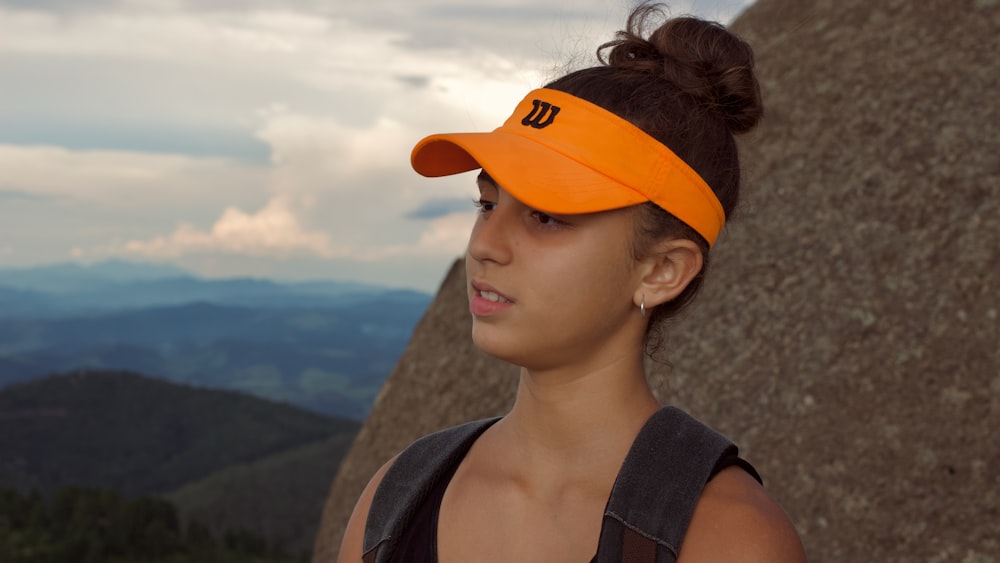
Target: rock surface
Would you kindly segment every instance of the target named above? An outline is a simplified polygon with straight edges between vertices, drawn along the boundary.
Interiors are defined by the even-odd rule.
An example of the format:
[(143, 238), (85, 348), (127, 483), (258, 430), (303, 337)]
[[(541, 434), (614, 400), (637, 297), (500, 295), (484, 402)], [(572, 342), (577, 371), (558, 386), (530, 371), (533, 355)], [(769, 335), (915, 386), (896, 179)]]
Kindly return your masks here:
[[(715, 250), (707, 284), (694, 307), (673, 323), (667, 343), (667, 361), (650, 364), (651, 379), (662, 399), (681, 406), (733, 438), (762, 473), (768, 487), (793, 518), (812, 561), (1000, 562), (1000, 440), (1000, 234), (1000, 2), (993, 0), (758, 0), (732, 27), (754, 45), (768, 113), (761, 128), (740, 143), (747, 172), (745, 204)], [(515, 369), (483, 357), (470, 344), (462, 268), (456, 263), (383, 391), (334, 482), (314, 552), (314, 563), (333, 562), (350, 509), (368, 478), (382, 463), (419, 435), (470, 419), (504, 413), (515, 389)]]

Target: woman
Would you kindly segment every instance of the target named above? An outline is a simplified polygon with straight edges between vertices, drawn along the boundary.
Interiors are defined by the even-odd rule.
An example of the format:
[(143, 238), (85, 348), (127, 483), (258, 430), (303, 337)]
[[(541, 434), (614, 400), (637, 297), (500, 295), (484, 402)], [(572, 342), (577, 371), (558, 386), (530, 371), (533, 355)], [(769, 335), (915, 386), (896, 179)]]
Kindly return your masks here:
[(598, 51), (603, 65), (574, 72), (528, 94), (503, 126), (492, 133), (434, 135), (418, 143), (411, 162), (422, 175), (439, 176), (479, 169), (480, 212), (468, 245), (466, 264), (474, 343), (483, 351), (521, 367), (518, 394), (511, 412), (501, 419), (463, 427), (422, 440), (379, 470), (362, 494), (347, 529), (338, 561), (423, 561), (460, 562), (561, 561), (800, 562), (806, 560), (798, 537), (785, 513), (766, 494), (753, 470), (726, 440), (679, 411), (661, 408), (646, 382), (642, 357), (658, 326), (691, 299), (701, 283), (709, 251), (739, 197), (739, 164), (733, 136), (753, 128), (762, 112), (750, 48), (719, 25), (691, 18), (669, 19), (644, 38), (647, 21), (659, 11), (645, 4), (630, 14), (627, 29)]

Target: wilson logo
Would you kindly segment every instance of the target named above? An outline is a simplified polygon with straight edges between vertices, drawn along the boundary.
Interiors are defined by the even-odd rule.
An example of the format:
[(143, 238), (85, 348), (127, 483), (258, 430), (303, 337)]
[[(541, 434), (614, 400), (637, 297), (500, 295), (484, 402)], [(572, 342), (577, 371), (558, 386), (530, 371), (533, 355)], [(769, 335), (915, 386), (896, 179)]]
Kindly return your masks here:
[(555, 118), (560, 111), (560, 107), (552, 105), (549, 103), (535, 99), (532, 101), (533, 107), (529, 114), (521, 120), (522, 125), (540, 129), (552, 124)]

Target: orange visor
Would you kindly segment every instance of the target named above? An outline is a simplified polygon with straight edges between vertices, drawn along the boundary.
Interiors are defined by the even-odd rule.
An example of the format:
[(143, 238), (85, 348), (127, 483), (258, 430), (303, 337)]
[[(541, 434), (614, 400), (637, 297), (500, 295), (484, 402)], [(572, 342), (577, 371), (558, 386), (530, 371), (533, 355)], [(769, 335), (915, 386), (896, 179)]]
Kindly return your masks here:
[(527, 95), (503, 125), (490, 133), (456, 133), (432, 135), (421, 140), (412, 151), (411, 164), (416, 172), (429, 177), (445, 176), (482, 168), (504, 189), (528, 207), (552, 214), (578, 214), (610, 210), (651, 201), (675, 216), (704, 237), (710, 246), (714, 244), (725, 222), (725, 214), (715, 194), (699, 175), (668, 148), (629, 122), (598, 106), (566, 93), (550, 89), (537, 89)]

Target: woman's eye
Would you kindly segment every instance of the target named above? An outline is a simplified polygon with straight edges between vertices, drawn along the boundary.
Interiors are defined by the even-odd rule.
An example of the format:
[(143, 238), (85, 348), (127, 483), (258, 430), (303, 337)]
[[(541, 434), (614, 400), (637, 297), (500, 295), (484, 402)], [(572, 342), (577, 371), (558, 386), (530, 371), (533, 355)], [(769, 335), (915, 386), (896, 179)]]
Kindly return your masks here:
[(562, 224), (562, 222), (555, 218), (545, 213), (538, 211), (533, 211), (532, 215), (539, 224), (546, 225), (553, 225)]
[(496, 204), (494, 202), (481, 198), (473, 201), (474, 205), (479, 208), (480, 212), (488, 212), (494, 210)]

